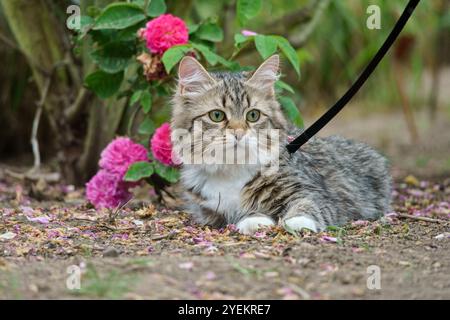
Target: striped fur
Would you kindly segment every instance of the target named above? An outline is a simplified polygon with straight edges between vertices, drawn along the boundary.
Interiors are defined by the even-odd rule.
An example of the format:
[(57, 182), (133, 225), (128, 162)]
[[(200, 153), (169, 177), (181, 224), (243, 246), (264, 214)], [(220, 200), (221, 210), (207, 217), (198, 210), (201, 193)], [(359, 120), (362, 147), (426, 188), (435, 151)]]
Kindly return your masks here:
[[(204, 154), (216, 140), (225, 141), (226, 148), (239, 148), (239, 141), (227, 133), (227, 129), (242, 130), (245, 139), (252, 141), (257, 130), (275, 128), (281, 131), (278, 157), (279, 170), (266, 170), (269, 162), (262, 162), (258, 165), (238, 164), (209, 165), (205, 164), (185, 164), (181, 171), (182, 181), (185, 191), (186, 208), (199, 223), (219, 227), (234, 223), (244, 233), (252, 233), (261, 225), (279, 223), (294, 229), (308, 228), (317, 231), (332, 225), (341, 225), (356, 219), (377, 219), (389, 210), (391, 195), (391, 180), (386, 159), (367, 145), (338, 137), (314, 138), (299, 151), (292, 155), (285, 149), (288, 134), (295, 135), (299, 133), (291, 130), (274, 95), (273, 86), (277, 76), (278, 59), (271, 58), (252, 75), (241, 73), (208, 73), (193, 59), (189, 58), (187, 67), (180, 65), (180, 70), (186, 70), (186, 79), (182, 78), (173, 100), (172, 129), (185, 129), (192, 134), (195, 123), (201, 123), (203, 131), (194, 135), (194, 141), (181, 142), (172, 138), (175, 149), (187, 143), (194, 145), (207, 135), (206, 140), (212, 142), (193, 152)], [(227, 119), (219, 123), (212, 122), (208, 117), (208, 113), (216, 109), (224, 110)], [(260, 109), (262, 116), (256, 123), (249, 123), (244, 116), (252, 108)], [(191, 75), (196, 77), (194, 86), (188, 87)], [(205, 84), (199, 83), (198, 75), (202, 75)], [(256, 151), (260, 146), (250, 145)]]

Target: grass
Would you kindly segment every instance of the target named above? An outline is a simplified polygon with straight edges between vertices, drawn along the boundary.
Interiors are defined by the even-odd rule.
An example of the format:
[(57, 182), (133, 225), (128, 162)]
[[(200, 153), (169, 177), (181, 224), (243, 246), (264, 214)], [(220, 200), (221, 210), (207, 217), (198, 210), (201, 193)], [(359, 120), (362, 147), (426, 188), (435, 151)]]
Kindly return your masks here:
[(242, 265), (235, 261), (229, 261), (231, 266), (237, 271), (242, 274), (249, 277), (253, 276), (259, 279), (262, 278), (265, 273), (270, 272), (277, 271), (273, 268), (259, 269), (260, 268), (242, 266)]
[(81, 283), (81, 289), (78, 291), (71, 291), (72, 294), (91, 297), (109, 299), (120, 299), (129, 291), (131, 286), (137, 281), (136, 276), (132, 276), (121, 273), (119, 270), (111, 270), (104, 275), (100, 275), (96, 268), (92, 265), (88, 264), (86, 273), (82, 276)]
[(4, 297), (1, 299), (4, 299), (7, 295), (11, 297), (13, 299), (18, 300), (23, 299), (23, 297), (20, 288), (20, 281), (21, 283), (19, 276), (10, 272), (7, 277), (2, 281), (0, 283), (0, 297)]

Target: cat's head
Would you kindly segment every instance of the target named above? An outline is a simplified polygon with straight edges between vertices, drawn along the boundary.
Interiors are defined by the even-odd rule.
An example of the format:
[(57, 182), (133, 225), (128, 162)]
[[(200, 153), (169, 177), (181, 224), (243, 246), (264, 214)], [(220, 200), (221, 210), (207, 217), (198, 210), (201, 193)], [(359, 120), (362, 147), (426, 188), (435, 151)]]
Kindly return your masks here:
[(202, 164), (214, 164), (211, 159), (227, 164), (243, 163), (252, 164), (256, 156), (258, 164), (264, 164), (272, 158), (279, 155), (272, 154), (277, 147), (280, 139), (284, 139), (287, 123), (275, 95), (275, 83), (278, 78), (279, 66), (279, 55), (274, 55), (261, 64), (257, 70), (252, 73), (209, 72), (194, 58), (187, 56), (180, 63), (178, 73), (178, 84), (173, 101), (173, 110), (171, 123), (172, 131), (172, 140), (176, 153), (184, 163), (199, 163), (199, 158)]

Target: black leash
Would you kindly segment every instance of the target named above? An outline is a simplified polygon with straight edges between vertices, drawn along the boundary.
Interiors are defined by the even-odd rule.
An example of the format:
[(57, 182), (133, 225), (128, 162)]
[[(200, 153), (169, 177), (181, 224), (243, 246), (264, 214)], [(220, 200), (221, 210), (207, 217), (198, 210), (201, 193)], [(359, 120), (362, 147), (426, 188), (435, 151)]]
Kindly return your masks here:
[(399, 35), (415, 9), (420, 0), (410, 0), (407, 6), (399, 19), (384, 43), (353, 85), (348, 90), (332, 107), (300, 135), (287, 145), (288, 153), (294, 153), (304, 144), (334, 118), (346, 105), (350, 101), (363, 85), (378, 65)]

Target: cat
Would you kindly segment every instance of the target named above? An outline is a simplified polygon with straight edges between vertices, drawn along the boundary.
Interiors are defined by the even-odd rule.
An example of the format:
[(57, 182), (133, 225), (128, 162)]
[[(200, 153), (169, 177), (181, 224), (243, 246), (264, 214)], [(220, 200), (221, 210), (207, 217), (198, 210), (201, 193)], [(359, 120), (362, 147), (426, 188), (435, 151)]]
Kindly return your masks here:
[[(299, 231), (303, 229), (319, 232), (330, 226), (339, 226), (358, 219), (373, 220), (378, 219), (390, 210), (392, 183), (387, 160), (372, 148), (362, 143), (335, 136), (324, 138), (313, 138), (295, 153), (289, 154), (286, 149), (289, 137), (298, 135), (301, 131), (294, 128), (286, 119), (276, 97), (275, 84), (279, 76), (279, 55), (273, 55), (260, 65), (253, 73), (241, 72), (208, 72), (194, 57), (186, 56), (181, 60), (178, 71), (178, 84), (174, 95), (171, 124), (172, 131), (171, 138), (175, 155), (183, 164), (181, 168), (181, 183), (185, 193), (186, 209), (198, 223), (219, 228), (233, 223), (242, 234), (252, 234), (264, 227), (280, 224), (287, 230)], [(250, 155), (258, 154), (257, 162), (238, 162), (234, 154), (231, 161), (205, 163), (207, 158), (221, 151), (227, 153), (246, 150), (245, 161)], [(258, 132), (271, 130), (277, 134), (263, 134), (267, 141), (258, 143)], [(219, 154), (218, 158), (222, 160), (227, 156)], [(203, 160), (194, 162), (195, 157)]]

